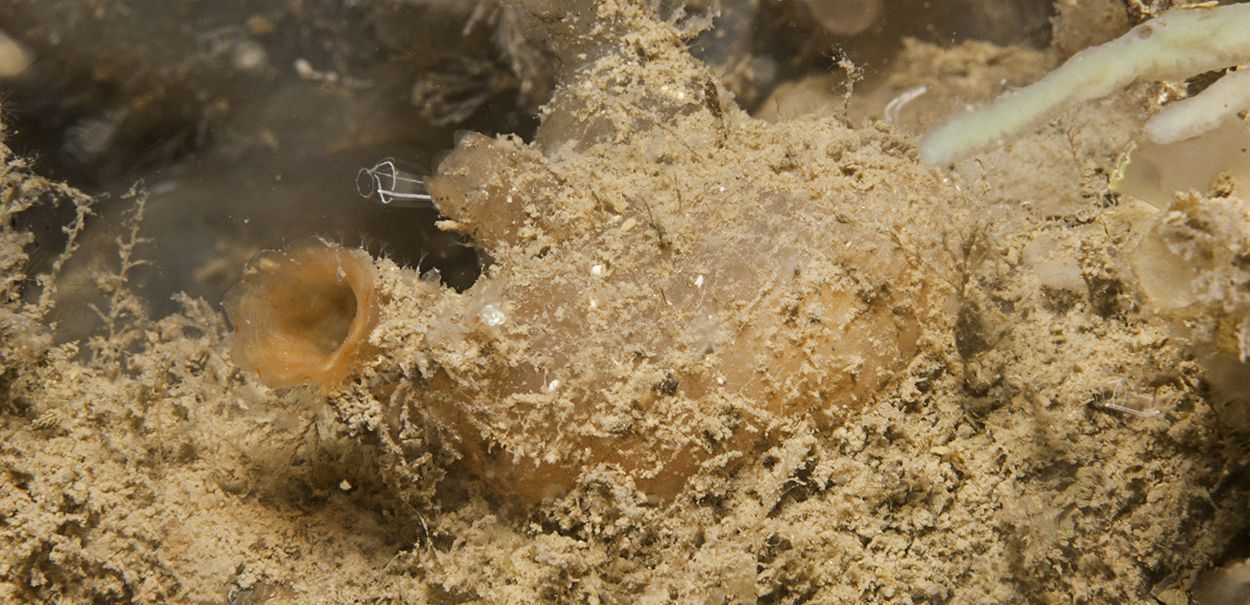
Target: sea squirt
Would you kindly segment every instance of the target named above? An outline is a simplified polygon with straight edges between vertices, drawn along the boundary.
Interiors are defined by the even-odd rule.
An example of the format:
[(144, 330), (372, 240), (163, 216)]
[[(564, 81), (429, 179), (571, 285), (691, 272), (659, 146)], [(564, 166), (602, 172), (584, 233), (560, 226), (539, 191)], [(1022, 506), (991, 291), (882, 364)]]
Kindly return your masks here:
[(236, 363), (256, 372), (264, 382), (274, 387), (288, 387), (303, 384), (318, 384), (326, 388), (338, 386), (358, 369), (359, 360), (369, 349), (367, 339), (376, 322), (378, 305), (374, 295), (374, 271), (372, 259), (362, 250), (345, 248), (318, 240), (308, 240), (282, 250), (261, 253), (249, 264), (240, 283), (226, 295), (225, 309), (236, 329), (232, 353)]
[[(534, 502), (569, 491), (587, 471), (614, 474), (651, 497), (669, 499), (697, 472), (728, 472), (796, 426), (833, 427), (886, 393), (920, 350), (925, 334), (948, 334), (955, 242), (967, 234), (965, 214), (945, 212), (940, 224), (933, 209), (964, 204), (916, 159), (910, 142), (882, 127), (853, 130), (831, 118), (773, 125), (753, 119), (736, 107), (704, 67), (688, 55), (675, 29), (653, 17), (643, 2), (573, 3), (556, 7), (597, 23), (629, 23), (630, 37), (616, 38), (613, 28), (568, 30), (566, 20), (537, 18), (563, 35), (591, 37), (567, 61), (590, 57), (567, 71), (534, 144), (508, 137), (462, 136), (428, 185), (447, 227), (467, 233), (490, 261), (477, 283), (460, 294), (383, 259), (376, 262), (377, 322), (357, 369), (361, 383), (375, 394), (384, 433), (418, 457), (432, 433), (459, 456), (458, 464), (494, 492), (520, 502)], [(249, 356), (236, 351), (236, 361), (278, 386)], [(246, 326), (247, 318), (234, 312), (235, 326)]]

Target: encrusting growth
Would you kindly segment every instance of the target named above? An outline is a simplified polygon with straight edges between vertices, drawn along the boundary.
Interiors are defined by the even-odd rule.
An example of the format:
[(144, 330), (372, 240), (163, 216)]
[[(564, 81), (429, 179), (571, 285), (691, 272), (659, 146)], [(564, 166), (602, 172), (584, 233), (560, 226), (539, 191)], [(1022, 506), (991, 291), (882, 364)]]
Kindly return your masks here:
[[(920, 158), (930, 165), (945, 165), (1038, 123), (1062, 107), (1107, 95), (1140, 79), (1168, 80), (1185, 78), (1205, 72), (1250, 62), (1250, 3), (1207, 8), (1175, 9), (1138, 26), (1116, 40), (1080, 52), (1034, 84), (1008, 94), (985, 107), (954, 117), (934, 130), (921, 142)], [(1204, 117), (1213, 102), (1230, 107), (1245, 107), (1250, 101), (1246, 96), (1250, 91), (1241, 75), (1230, 74), (1238, 83), (1217, 84), (1193, 99), (1180, 102), (1146, 126), (1153, 139), (1162, 142), (1194, 136), (1219, 124)], [(1228, 116), (1237, 111), (1224, 108), (1219, 115)], [(1235, 101), (1228, 95), (1244, 95)]]

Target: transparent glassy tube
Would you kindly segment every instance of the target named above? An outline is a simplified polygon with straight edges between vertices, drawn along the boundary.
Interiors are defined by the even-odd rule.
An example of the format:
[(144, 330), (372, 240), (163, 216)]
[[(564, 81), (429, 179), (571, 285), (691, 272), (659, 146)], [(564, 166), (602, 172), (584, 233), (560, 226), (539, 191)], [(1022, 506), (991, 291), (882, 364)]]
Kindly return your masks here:
[(357, 178), (357, 188), (361, 196), (367, 198), (376, 196), (381, 203), (405, 207), (428, 206), (433, 203), (425, 182), (418, 171), (402, 164), (391, 158), (385, 158), (370, 168), (364, 168), (359, 171)]

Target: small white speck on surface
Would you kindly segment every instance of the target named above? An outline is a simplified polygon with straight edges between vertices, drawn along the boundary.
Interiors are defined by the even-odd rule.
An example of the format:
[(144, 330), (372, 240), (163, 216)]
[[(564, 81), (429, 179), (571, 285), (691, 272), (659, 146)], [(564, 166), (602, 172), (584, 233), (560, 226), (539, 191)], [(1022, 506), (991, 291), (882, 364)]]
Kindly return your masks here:
[(506, 322), (507, 318), (505, 312), (496, 304), (492, 303), (484, 306), (479, 314), (479, 318), (485, 325), (493, 327), (499, 326)]
[(253, 72), (260, 70), (266, 65), (268, 58), (266, 51), (260, 44), (253, 41), (246, 41), (238, 44), (232, 55), (232, 62), (235, 68), (242, 71)]
[(299, 76), (306, 79), (311, 78), (315, 72), (309, 61), (303, 58), (297, 58), (294, 63), (294, 69)]

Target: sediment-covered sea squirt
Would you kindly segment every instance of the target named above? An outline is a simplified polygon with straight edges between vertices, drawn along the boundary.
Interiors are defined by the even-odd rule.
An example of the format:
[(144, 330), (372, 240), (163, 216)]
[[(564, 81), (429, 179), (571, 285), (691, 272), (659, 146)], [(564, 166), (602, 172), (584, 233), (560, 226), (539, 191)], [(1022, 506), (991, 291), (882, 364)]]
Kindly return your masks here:
[[(852, 130), (830, 118), (772, 126), (740, 112), (703, 66), (689, 56), (675, 29), (657, 20), (642, 2), (531, 3), (532, 16), (566, 52), (564, 76), (534, 144), (507, 137), (463, 136), (428, 185), (447, 227), (467, 233), (491, 261), (476, 284), (460, 294), (383, 260), (375, 262), (378, 319), (357, 372), (382, 406), (388, 435), (435, 434), (461, 457), (460, 464), (498, 493), (529, 502), (565, 492), (588, 470), (612, 473), (655, 498), (672, 497), (694, 473), (729, 470), (800, 423), (828, 428), (889, 389), (917, 352), (929, 326), (943, 331), (941, 310), (952, 295), (951, 243), (962, 237), (961, 214), (934, 225), (930, 207), (959, 205), (930, 169), (919, 166), (907, 141), (881, 129)], [(264, 307), (235, 301), (231, 317), (242, 341), (264, 346), (280, 341), (248, 333), (265, 327), (236, 311)], [(256, 288), (245, 281), (237, 301), (250, 301)], [(252, 368), (255, 355), (235, 353), (239, 364)], [(335, 264), (323, 263), (327, 283), (334, 280)], [(769, 163), (751, 162), (764, 149)]]

